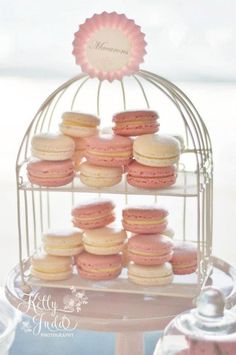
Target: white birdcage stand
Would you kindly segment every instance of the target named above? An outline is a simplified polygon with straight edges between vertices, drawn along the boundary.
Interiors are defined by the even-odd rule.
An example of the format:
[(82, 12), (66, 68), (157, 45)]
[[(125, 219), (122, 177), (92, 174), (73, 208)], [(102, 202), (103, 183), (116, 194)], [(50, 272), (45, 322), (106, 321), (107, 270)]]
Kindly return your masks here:
[[(210, 270), (211, 266), (210, 260), (212, 245), (212, 201), (213, 167), (211, 141), (206, 126), (192, 103), (182, 91), (165, 79), (147, 71), (142, 70), (134, 75), (119, 82), (105, 83), (82, 74), (70, 80), (57, 89), (42, 105), (27, 130), (18, 153), (16, 166), (17, 184), (18, 217), (21, 277), (23, 283), (29, 283), (33, 281), (25, 275), (24, 266), (30, 256), (39, 246), (42, 233), (56, 223), (53, 219), (57, 194), (63, 194), (63, 200), (69, 198), (72, 206), (80, 194), (106, 194), (119, 195), (125, 204), (132, 200), (131, 196), (148, 196), (150, 203), (162, 201), (167, 197), (172, 200), (178, 198), (178, 204), (172, 215), (178, 214), (176, 239), (196, 242), (198, 249), (198, 276), (196, 280), (188, 280), (188, 277), (176, 277), (176, 282), (169, 286), (150, 290), (139, 288), (131, 284), (124, 277), (110, 283), (108, 290), (118, 292), (135, 292), (187, 296), (192, 297), (197, 294)], [(178, 178), (176, 184), (170, 188), (152, 191), (134, 188), (128, 185), (124, 179), (120, 184), (111, 188), (98, 189), (85, 187), (76, 176), (72, 184), (57, 188), (45, 188), (33, 185), (27, 180), (25, 167), (30, 157), (30, 142), (33, 135), (38, 133), (58, 130), (59, 119), (63, 111), (70, 110), (83, 110), (84, 102), (83, 91), (89, 98), (90, 112), (95, 112), (102, 118), (111, 115), (114, 110), (130, 109), (139, 106), (158, 110), (164, 96), (164, 103), (173, 106), (175, 110), (171, 119), (161, 118), (166, 126), (173, 127), (176, 132), (184, 137), (184, 145), (178, 169)], [(76, 286), (76, 275), (71, 281), (51, 284), (42, 282), (36, 283), (56, 287), (67, 287)], [(94, 289), (90, 282), (84, 281), (82, 286), (86, 289)], [(167, 207), (170, 201), (165, 201)], [(129, 94), (133, 91), (134, 95)]]
[[(83, 316), (79, 315), (80, 322), (78, 328), (122, 332), (117, 343), (117, 353), (128, 354), (130, 349), (127, 343), (127, 331), (135, 332), (132, 347), (143, 330), (162, 329), (175, 315), (191, 307), (192, 302), (203, 286), (211, 281), (223, 288), (230, 308), (235, 302), (234, 286), (236, 277), (235, 270), (229, 265), (212, 256), (213, 184), (213, 165), (211, 141), (205, 125), (199, 113), (185, 94), (173, 84), (165, 79), (148, 71), (141, 70), (135, 74), (120, 81), (106, 82), (91, 78), (85, 74), (79, 75), (65, 83), (52, 93), (41, 106), (28, 128), (23, 139), (17, 156), (16, 167), (18, 225), (19, 239), (19, 263), (10, 273), (6, 286), (6, 293), (11, 303), (16, 307), (35, 292), (54, 294), (60, 304), (68, 289), (77, 288), (88, 293), (92, 309)], [(147, 288), (130, 283), (127, 279), (125, 272), (116, 280), (95, 282), (83, 280), (76, 274), (69, 280), (57, 282), (38, 281), (29, 275), (30, 257), (40, 246), (42, 233), (49, 228), (70, 223), (70, 212), (73, 205), (81, 199), (86, 199), (88, 195), (97, 196), (109, 195), (122, 207), (135, 201), (138, 197), (147, 203), (162, 203), (168, 208), (170, 207), (176, 232), (175, 239), (196, 243), (198, 250), (198, 275), (175, 276), (173, 284), (167, 286)], [(176, 184), (169, 188), (154, 190), (138, 189), (128, 185), (124, 176), (121, 183), (111, 188), (96, 189), (84, 186), (77, 176), (71, 184), (62, 187), (48, 188), (33, 185), (27, 180), (26, 165), (31, 156), (30, 142), (33, 135), (41, 132), (58, 131), (59, 120), (63, 111), (74, 110), (94, 113), (100, 116), (103, 128), (109, 125), (112, 113), (122, 110), (135, 109), (144, 107), (156, 110), (160, 113), (161, 131), (165, 130), (184, 137), (184, 146), (178, 168), (178, 176)], [(119, 305), (115, 314), (112, 306), (112, 301)], [(136, 349), (135, 355), (141, 354), (143, 350)], [(71, 314), (71, 318), (77, 318), (77, 314)], [(167, 109), (168, 115), (163, 114)]]

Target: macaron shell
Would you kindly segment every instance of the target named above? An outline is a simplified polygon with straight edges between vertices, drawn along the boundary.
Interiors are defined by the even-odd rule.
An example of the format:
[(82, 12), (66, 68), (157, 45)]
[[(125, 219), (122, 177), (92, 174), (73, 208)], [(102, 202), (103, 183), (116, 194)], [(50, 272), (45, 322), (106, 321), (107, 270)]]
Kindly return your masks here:
[(90, 152), (86, 152), (86, 155), (85, 155), (88, 161), (93, 164), (97, 164), (103, 166), (108, 166), (115, 167), (124, 166), (128, 165), (131, 160), (131, 155), (128, 157), (122, 158), (124, 157), (104, 157), (106, 156), (101, 157), (93, 156), (95, 155), (88, 153)]
[(74, 256), (79, 254), (84, 250), (84, 246), (82, 245), (69, 248), (60, 248), (58, 249), (55, 247), (50, 246), (46, 244), (44, 244), (44, 248), (45, 252), (49, 254), (49, 255), (66, 256)]
[(36, 278), (47, 281), (56, 281), (65, 280), (71, 277), (72, 273), (72, 269), (70, 270), (58, 272), (52, 273), (47, 272), (43, 272), (36, 270), (33, 268), (31, 268), (31, 275)]
[(144, 165), (157, 167), (161, 167), (173, 165), (179, 161), (180, 151), (180, 146), (178, 141), (174, 138), (168, 135), (151, 134), (147, 134), (139, 137), (135, 139), (133, 147), (133, 155), (137, 162)]
[(175, 265), (171, 264), (173, 265), (173, 271), (175, 275), (185, 275), (190, 274), (195, 272), (197, 268), (197, 264), (195, 264), (191, 266), (179, 267)]
[(146, 286), (159, 286), (166, 285), (172, 282), (173, 278), (172, 268), (170, 263), (165, 263), (159, 266), (143, 266), (132, 263), (131, 262), (128, 266), (128, 279), (136, 284)]
[(111, 167), (119, 166), (128, 165), (132, 158), (132, 140), (126, 137), (116, 135), (104, 134), (106, 135), (95, 136), (87, 138), (87, 147), (85, 156), (89, 162), (96, 165), (107, 166), (113, 166)]
[(155, 167), (144, 165), (139, 163), (135, 160), (133, 160), (129, 165), (127, 168), (127, 171), (131, 176), (139, 178), (137, 177), (141, 178), (145, 176), (147, 178), (162, 178), (169, 177), (175, 175), (176, 175), (176, 167), (173, 165), (162, 167)]
[(62, 120), (68, 122), (66, 121), (77, 123), (82, 125), (91, 127), (92, 126), (97, 126), (100, 124), (100, 120), (97, 116), (87, 113), (80, 112), (76, 111), (65, 111), (62, 116)]
[(134, 225), (136, 224), (130, 225), (132, 224), (126, 223), (123, 219), (122, 223), (125, 230), (135, 233), (139, 234), (140, 233), (145, 234), (149, 234), (162, 233), (166, 228), (168, 224), (167, 220), (163, 222), (158, 224), (149, 224), (151, 225), (144, 224), (140, 224)]
[(175, 156), (171, 158), (155, 158), (145, 157), (134, 151), (133, 155), (137, 162), (138, 162), (141, 164), (156, 167), (163, 167), (175, 164), (176, 162), (177, 164), (179, 160), (179, 156)]
[(31, 141), (31, 151), (33, 156), (40, 159), (45, 160), (66, 160), (71, 158), (74, 152), (75, 146), (74, 140), (70, 138), (61, 134), (42, 133), (34, 136)]
[(142, 188), (152, 189), (157, 188), (164, 188), (168, 187), (172, 185), (176, 182), (176, 169), (174, 165), (170, 166), (161, 167), (157, 167), (149, 166), (141, 164), (134, 160), (128, 165), (127, 170), (128, 174), (127, 175), (127, 180), (130, 185)]
[(147, 110), (138, 110), (134, 111), (126, 111), (118, 113), (113, 116), (113, 122), (115, 123), (115, 127), (112, 128), (115, 134), (126, 136), (134, 136), (141, 135), (147, 133), (156, 133), (159, 129), (159, 123), (157, 122), (158, 116), (155, 111)]
[(115, 206), (111, 200), (99, 199), (101, 200), (94, 200), (82, 203), (76, 206), (72, 211), (72, 215), (73, 219), (72, 220), (75, 227), (79, 227), (82, 229), (89, 229), (100, 228), (105, 226), (111, 223), (115, 220), (115, 216), (113, 210)]
[(102, 217), (93, 218), (90, 220), (82, 220), (81, 218), (79, 219), (75, 217), (73, 217), (72, 221), (74, 226), (83, 229), (92, 229), (101, 228), (115, 221), (115, 216), (114, 214), (110, 214)]
[(55, 246), (59, 245), (63, 247), (73, 246), (77, 246), (78, 244), (82, 244), (83, 232), (83, 231), (77, 228), (69, 228), (67, 229), (51, 229), (44, 233), (42, 238), (44, 243), (47, 243), (48, 245)]
[(70, 270), (72, 263), (72, 258), (67, 256), (63, 257), (56, 256), (52, 256), (44, 253), (35, 253), (31, 258), (31, 265), (33, 269), (44, 273), (55, 273), (62, 272)]
[(95, 255), (112, 255), (120, 253), (123, 249), (123, 243), (111, 246), (106, 246), (100, 247), (102, 246), (92, 245), (86, 244), (86, 242), (84, 242), (84, 249), (88, 252)]
[(114, 267), (119, 267), (121, 264), (121, 255), (117, 254), (118, 255), (103, 256), (105, 257), (93, 255), (86, 252), (81, 253), (76, 259), (76, 264), (81, 268), (87, 269), (90, 268), (95, 269), (97, 270), (110, 268), (116, 266)]
[(168, 211), (166, 209), (160, 208), (153, 206), (154, 207), (148, 206), (141, 206), (139, 207), (128, 207), (122, 211), (123, 218), (122, 222), (124, 229), (134, 233), (140, 233), (147, 234), (160, 233), (166, 229), (167, 225), (167, 220), (165, 219), (168, 215)]
[(80, 179), (85, 185), (95, 187), (108, 187), (113, 186), (117, 184), (121, 181), (122, 177), (123, 169), (120, 167), (104, 167), (88, 163), (89, 162), (85, 162), (80, 165)]
[(131, 250), (136, 250), (147, 253), (155, 253), (158, 255), (162, 255), (171, 252), (173, 249), (173, 244), (172, 240), (168, 237), (160, 234), (139, 234), (132, 236), (128, 241), (128, 249)]
[(80, 180), (83, 184), (87, 186), (100, 188), (111, 187), (116, 185), (120, 183), (122, 179), (122, 176), (116, 177), (108, 177), (100, 178), (100, 179), (96, 177), (91, 177), (83, 175), (83, 173), (80, 173)]
[(159, 129), (160, 125), (156, 123), (151, 124), (145, 123), (147, 124), (133, 125), (131, 127), (128, 123), (126, 126), (120, 127), (113, 127), (113, 132), (118, 135), (125, 136), (138, 136), (143, 134), (154, 133), (159, 131)]
[(71, 158), (74, 152), (73, 150), (69, 151), (61, 152), (44, 151), (40, 151), (36, 149), (32, 148), (31, 150), (32, 156), (33, 156), (40, 159), (45, 160), (57, 161), (62, 160), (66, 160)]
[(36, 160), (30, 161), (27, 165), (27, 175), (29, 180), (32, 184), (36, 184), (40, 186), (52, 187), (61, 186), (65, 185), (69, 183), (73, 180), (75, 174), (73, 162), (69, 159), (70, 160), (56, 161), (40, 160)]
[(194, 244), (186, 242), (176, 242), (173, 251), (174, 251), (173, 256), (171, 261), (173, 268), (175, 274), (181, 274), (179, 275), (189, 274), (195, 272), (197, 268), (197, 248)]
[(56, 178), (39, 178), (28, 174), (28, 178), (31, 183), (37, 185), (47, 187), (55, 187), (64, 186), (72, 182), (74, 177), (74, 173), (72, 173), (68, 176), (63, 178), (64, 177)]
[(173, 253), (174, 252), (169, 252), (169, 253), (157, 256), (147, 256), (135, 254), (130, 251), (128, 251), (128, 256), (129, 260), (139, 265), (160, 265), (171, 260)]
[(62, 123), (59, 125), (61, 132), (72, 137), (79, 137), (83, 138), (98, 134), (98, 130), (97, 127), (100, 123), (100, 122), (99, 118), (93, 115), (84, 113), (69, 111), (62, 114)]
[(82, 202), (75, 206), (72, 211), (72, 215), (76, 217), (84, 217), (98, 215), (111, 212), (115, 207), (114, 203), (109, 199), (95, 199), (83, 202)]
[(144, 265), (159, 265), (171, 260), (173, 253), (172, 248), (173, 250), (173, 244), (170, 238), (159, 234), (151, 234), (147, 235), (143, 234), (139, 234), (131, 237), (128, 241), (128, 254), (129, 260), (131, 260), (137, 264)]
[(167, 217), (169, 213), (166, 208), (155, 206), (157, 205), (151, 205), (145, 206), (147, 205), (144, 205), (140, 206), (131, 206), (123, 209), (122, 211), (122, 215), (124, 219), (131, 219), (131, 218), (138, 221), (138, 220), (143, 219), (148, 221), (152, 220), (155, 221)]
[(157, 189), (166, 188), (175, 184), (176, 180), (176, 176), (157, 178), (148, 178), (148, 179), (144, 177), (143, 178), (130, 176), (128, 173), (127, 178), (127, 182), (131, 185), (135, 187), (137, 187), (145, 189)]
[(143, 120), (145, 122), (155, 122), (159, 117), (156, 111), (150, 110), (130, 110), (126, 111), (119, 112), (113, 115), (113, 122), (117, 123), (132, 122), (140, 122), (140, 120)]
[(116, 254), (122, 251), (124, 242), (127, 236), (124, 230), (117, 227), (104, 227), (104, 228), (89, 230), (85, 231), (83, 239), (84, 245), (85, 250), (92, 254), (101, 255), (109, 255)]
[(59, 125), (60, 129), (61, 132), (66, 135), (73, 137), (79, 137), (84, 138), (98, 134), (98, 129), (93, 127), (84, 127), (80, 126), (76, 127), (77, 126), (71, 126), (65, 122)]
[(79, 275), (83, 278), (92, 280), (101, 281), (110, 280), (115, 278), (118, 277), (121, 272), (121, 269), (115, 272), (99, 273), (92, 273), (88, 271), (86, 271), (79, 269)]
[(117, 254), (115, 255), (103, 256), (93, 255), (86, 252), (81, 253), (76, 259), (76, 264), (77, 264), (80, 276), (87, 279), (96, 280), (107, 280), (112, 279), (116, 277), (120, 274), (122, 268), (122, 264), (121, 255)]

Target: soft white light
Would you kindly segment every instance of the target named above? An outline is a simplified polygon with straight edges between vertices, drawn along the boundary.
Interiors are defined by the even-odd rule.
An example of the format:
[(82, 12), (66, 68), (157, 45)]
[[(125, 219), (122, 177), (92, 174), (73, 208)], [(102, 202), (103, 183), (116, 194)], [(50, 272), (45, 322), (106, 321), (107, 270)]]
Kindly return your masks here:
[(0, 33), (0, 61), (3, 60), (7, 59), (11, 56), (14, 47), (12, 38), (9, 34), (5, 33)]
[(213, 47), (216, 47), (224, 45), (228, 43), (232, 40), (232, 34), (233, 36), (232, 29), (228, 28), (213, 28), (206, 31), (206, 39), (209, 44)]

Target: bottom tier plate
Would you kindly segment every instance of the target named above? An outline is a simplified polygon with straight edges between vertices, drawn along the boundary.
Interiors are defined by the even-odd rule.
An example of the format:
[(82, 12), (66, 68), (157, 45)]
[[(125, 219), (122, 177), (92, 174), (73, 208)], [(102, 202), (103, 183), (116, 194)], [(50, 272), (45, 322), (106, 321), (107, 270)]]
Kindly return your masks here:
[[(154, 295), (193, 298), (197, 295), (199, 291), (197, 279), (197, 274), (195, 273), (188, 275), (175, 275), (172, 283), (168, 285), (162, 286), (148, 286), (148, 287), (137, 285), (128, 280), (127, 275), (127, 269), (123, 269), (121, 275), (117, 278), (112, 280), (106, 281), (93, 281), (84, 279), (80, 277), (76, 270), (73, 271), (73, 275), (68, 279), (63, 281), (45, 281), (37, 279), (31, 276), (28, 276), (27, 281), (31, 286), (42, 287), (67, 288), (78, 288), (81, 290), (87, 290), (107, 292), (139, 294)], [(28, 274), (30, 273), (29, 269), (29, 265), (27, 265), (25, 273)]]

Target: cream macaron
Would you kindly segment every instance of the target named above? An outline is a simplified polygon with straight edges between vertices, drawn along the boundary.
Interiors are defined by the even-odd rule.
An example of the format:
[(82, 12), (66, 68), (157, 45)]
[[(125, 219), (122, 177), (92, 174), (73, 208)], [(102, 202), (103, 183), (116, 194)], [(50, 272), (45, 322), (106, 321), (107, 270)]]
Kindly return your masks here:
[(51, 160), (58, 161), (63, 160), (70, 159), (74, 153), (75, 145), (74, 140), (69, 137), (65, 136), (61, 134), (47, 133), (41, 133), (34, 136), (31, 141), (31, 152), (34, 157), (44, 160)]
[(123, 170), (122, 167), (108, 167), (95, 165), (88, 162), (83, 162), (80, 166), (80, 179), (82, 183), (88, 186), (100, 188), (105, 187), (109, 187), (113, 186), (117, 184), (121, 181), (122, 177)]
[(101, 228), (90, 230), (85, 230), (83, 239), (84, 245), (85, 250), (91, 254), (102, 255), (109, 255), (116, 254), (122, 251), (127, 235), (124, 229), (114, 226), (109, 226)]
[(83, 159), (84, 158), (87, 144), (86, 145), (86, 140), (85, 138), (77, 137), (72, 137), (74, 141), (75, 145), (75, 148), (74, 153), (72, 157), (72, 160), (74, 163), (75, 170), (78, 171), (80, 167), (81, 162)]
[(72, 274), (72, 258), (68, 256), (55, 256), (44, 253), (39, 252), (34, 254), (31, 258), (31, 275), (36, 278), (44, 280), (52, 281), (56, 281), (68, 279)]
[(143, 165), (159, 167), (169, 166), (178, 163), (180, 155), (180, 150), (181, 150), (180, 146), (179, 141), (172, 136), (168, 135), (154, 134), (147, 134), (139, 137), (135, 139), (133, 146), (133, 154), (136, 161)]
[(169, 284), (173, 281), (173, 273), (171, 264), (169, 262), (165, 262), (165, 263), (159, 266), (148, 266), (138, 265), (134, 263), (130, 262), (128, 266), (128, 276), (129, 280), (136, 284), (146, 286), (161, 286)]
[(51, 230), (45, 233), (42, 238), (43, 240), (43, 244), (45, 252), (51, 255), (64, 256), (74, 256), (80, 253), (84, 250), (82, 240), (83, 235), (81, 230), (77, 228), (69, 228), (71, 229), (59, 230)]
[(98, 127), (100, 123), (100, 119), (97, 117), (91, 114), (79, 112), (75, 112), (72, 111), (63, 113), (62, 118), (62, 123), (58, 126), (60, 127), (60, 131), (65, 134), (74, 137), (87, 137), (95, 135), (98, 133)]

